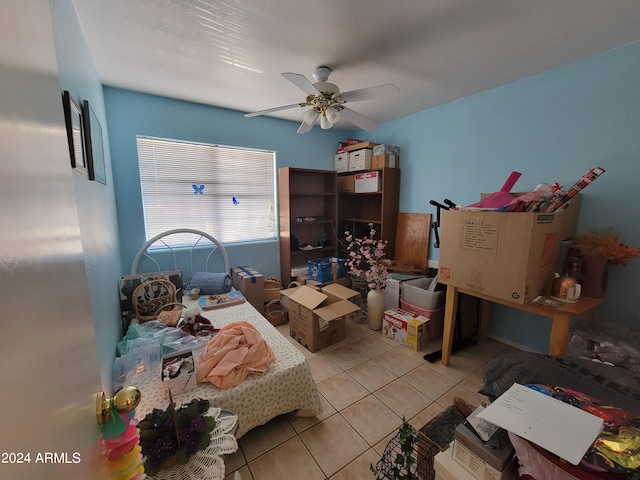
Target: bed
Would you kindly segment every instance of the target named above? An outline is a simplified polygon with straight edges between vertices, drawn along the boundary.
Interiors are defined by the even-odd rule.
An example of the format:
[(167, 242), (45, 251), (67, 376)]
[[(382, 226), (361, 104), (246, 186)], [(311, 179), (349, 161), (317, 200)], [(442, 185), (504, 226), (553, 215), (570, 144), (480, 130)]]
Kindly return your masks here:
[[(201, 383), (194, 389), (174, 396), (174, 401), (179, 404), (187, 402), (196, 397), (210, 400), (211, 405), (235, 413), (238, 417), (238, 429), (235, 437), (240, 438), (250, 430), (269, 421), (279, 415), (293, 412), (300, 416), (319, 416), (322, 412), (319, 394), (304, 355), (248, 302), (237, 305), (203, 312), (203, 316), (211, 321), (214, 327), (219, 328), (236, 321), (247, 321), (255, 327), (274, 352), (276, 359), (262, 376), (249, 375), (241, 384), (229, 389), (221, 389), (209, 383)], [(162, 389), (159, 381), (160, 371), (153, 379), (143, 380), (136, 386), (142, 391), (142, 399), (136, 410), (136, 417), (141, 419), (154, 408), (166, 408), (169, 401)], [(224, 248), (215, 241), (214, 251), (219, 251), (224, 260), (224, 268), (229, 272), (229, 260)], [(184, 296), (182, 302), (187, 307), (197, 306), (197, 301)], [(138, 260), (147, 253), (136, 255), (135, 266), (131, 273), (137, 273)], [(211, 237), (196, 230), (187, 230), (197, 236)], [(149, 241), (141, 249), (148, 250)]]

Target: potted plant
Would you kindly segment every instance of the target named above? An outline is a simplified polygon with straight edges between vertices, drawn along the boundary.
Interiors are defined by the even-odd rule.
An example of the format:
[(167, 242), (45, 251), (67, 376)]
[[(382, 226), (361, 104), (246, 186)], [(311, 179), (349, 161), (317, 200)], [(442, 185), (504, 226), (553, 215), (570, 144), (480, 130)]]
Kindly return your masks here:
[(387, 446), (380, 462), (375, 467), (372, 463), (369, 468), (375, 476), (376, 480), (416, 480), (420, 478), (417, 472), (418, 467), (417, 454), (418, 433), (415, 430), (406, 420), (403, 415), (402, 424), (395, 437), (391, 440)]
[(161, 469), (170, 467), (174, 462), (178, 464), (186, 464), (191, 456), (198, 451), (206, 449), (210, 445), (212, 432), (217, 424), (212, 417), (206, 415), (210, 407), (209, 400), (195, 398), (188, 403), (177, 408), (170, 396), (170, 406), (165, 410), (155, 409), (151, 412), (139, 423), (140, 435), (140, 444), (142, 448), (142, 454), (145, 459), (145, 472), (150, 476), (155, 476)]
[(582, 287), (583, 295), (594, 297), (603, 297), (606, 291), (607, 271), (609, 265), (626, 265), (627, 261), (638, 256), (640, 252), (640, 248), (630, 247), (624, 244), (612, 228), (606, 229), (595, 229), (575, 236), (575, 245), (582, 258), (584, 267), (584, 281)]
[(351, 274), (356, 278), (363, 278), (369, 290), (367, 294), (367, 314), (370, 328), (377, 330), (381, 329), (384, 309), (384, 294), (381, 290), (385, 288), (388, 272), (384, 261), (386, 256), (385, 249), (388, 242), (375, 238), (376, 232), (372, 223), (368, 223), (370, 233), (360, 238), (356, 237), (349, 231), (345, 231), (348, 256), (346, 264)]

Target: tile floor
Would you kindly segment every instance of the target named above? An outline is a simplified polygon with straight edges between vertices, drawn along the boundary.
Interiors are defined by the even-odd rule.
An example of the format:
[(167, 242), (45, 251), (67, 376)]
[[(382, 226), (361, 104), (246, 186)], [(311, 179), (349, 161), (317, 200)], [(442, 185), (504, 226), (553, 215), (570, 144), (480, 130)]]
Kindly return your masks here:
[(225, 459), (227, 479), (232, 480), (238, 470), (243, 480), (329, 479), (334, 480), (373, 480), (369, 466), (379, 460), (388, 441), (394, 436), (404, 417), (418, 429), (451, 404), (455, 395), (475, 405), (487, 399), (476, 392), (482, 384), (482, 366), (493, 357), (512, 348), (490, 339), (454, 353), (448, 368), (439, 362), (429, 363), (422, 358), (425, 351), (439, 350), (439, 341), (433, 340), (420, 352), (414, 352), (370, 329), (364, 324), (347, 321), (346, 339), (314, 354), (296, 344), (289, 336), (287, 323), (277, 327), (306, 356), (321, 397), (324, 412), (320, 418), (297, 417), (291, 414), (279, 416), (265, 425), (253, 429), (240, 439), (238, 451)]

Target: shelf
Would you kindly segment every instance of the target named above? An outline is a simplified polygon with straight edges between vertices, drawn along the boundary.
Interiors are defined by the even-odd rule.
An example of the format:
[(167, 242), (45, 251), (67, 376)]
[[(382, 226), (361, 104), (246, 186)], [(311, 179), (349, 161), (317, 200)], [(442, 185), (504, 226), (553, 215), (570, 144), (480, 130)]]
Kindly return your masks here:
[(290, 196), (335, 196), (335, 192), (290, 192), (289, 195)]
[(345, 222), (366, 223), (381, 224), (383, 220), (377, 219), (356, 218), (341, 218), (340, 217), (339, 222)]

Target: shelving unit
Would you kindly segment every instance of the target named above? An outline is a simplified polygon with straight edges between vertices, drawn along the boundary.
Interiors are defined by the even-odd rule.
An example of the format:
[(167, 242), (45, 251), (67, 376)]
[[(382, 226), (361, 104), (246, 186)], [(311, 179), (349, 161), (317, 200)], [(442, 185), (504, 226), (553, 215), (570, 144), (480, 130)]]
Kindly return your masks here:
[[(359, 237), (369, 234), (368, 224), (373, 223), (378, 237), (388, 242), (386, 253), (387, 258), (394, 259), (395, 251), (395, 244), (399, 205), (400, 177), (400, 168), (385, 168), (377, 171), (382, 172), (382, 181), (381, 188), (378, 192), (368, 193), (338, 192), (338, 235), (340, 240), (344, 239), (345, 228)], [(337, 174), (343, 176), (361, 172), (349, 172)], [(338, 255), (345, 257), (346, 253), (342, 248)]]
[[(287, 167), (278, 169), (279, 189), (280, 256), (281, 280), (285, 288), (291, 281), (291, 267), (307, 266), (309, 260), (337, 255), (336, 231), (337, 197), (337, 175), (335, 171), (305, 169)], [(295, 247), (294, 236), (298, 241), (298, 247), (308, 244), (316, 247), (322, 236), (326, 240), (324, 246), (310, 250), (301, 250)]]

